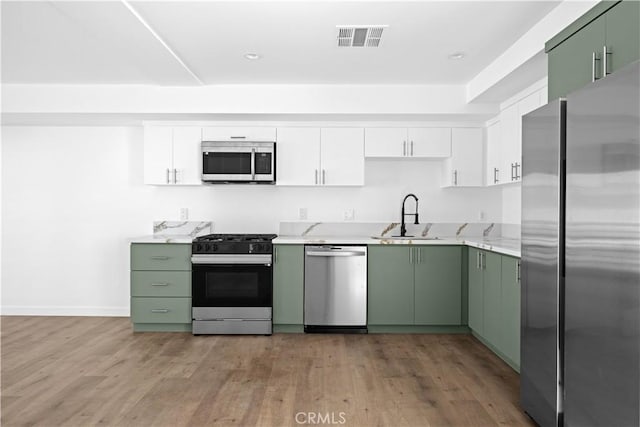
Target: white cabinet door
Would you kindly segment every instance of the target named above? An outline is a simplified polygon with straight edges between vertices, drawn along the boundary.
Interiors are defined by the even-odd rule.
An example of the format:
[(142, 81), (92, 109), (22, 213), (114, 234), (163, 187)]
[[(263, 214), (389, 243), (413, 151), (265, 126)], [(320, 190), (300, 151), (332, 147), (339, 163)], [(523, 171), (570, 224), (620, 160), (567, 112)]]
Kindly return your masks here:
[(502, 151), (502, 160), (500, 170), (500, 183), (508, 183), (516, 181), (515, 176), (516, 163), (520, 162), (518, 155), (518, 148), (521, 144), (520, 137), (520, 128), (519, 124), (520, 118), (517, 102), (500, 112)]
[(202, 130), (202, 140), (207, 141), (269, 141), (271, 142), (276, 141), (276, 128), (272, 127), (204, 127)]
[(321, 180), (324, 185), (364, 185), (364, 128), (323, 128), (321, 131)]
[(320, 128), (301, 128), (278, 128), (278, 139), (276, 143), (276, 185), (317, 185), (320, 181)]
[(452, 128), (452, 154), (451, 158), (446, 160), (444, 169), (445, 173), (443, 186), (457, 186), (462, 187), (483, 186), (483, 155), (484, 151), (483, 146), (483, 128)]
[(172, 178), (174, 183), (180, 185), (202, 185), (201, 175), (202, 171), (202, 160), (201, 145), (202, 127), (195, 127), (182, 126), (173, 128), (173, 161)]
[(144, 131), (143, 153), (144, 159), (144, 184), (161, 185), (165, 185), (170, 184), (172, 179), (171, 170), (173, 169), (172, 160), (172, 140), (173, 129), (169, 126), (145, 126)]
[(365, 157), (402, 157), (407, 155), (407, 128), (365, 128)]
[(451, 128), (409, 128), (408, 131), (409, 156), (414, 157), (443, 158), (451, 156)]
[(486, 174), (485, 180), (487, 186), (497, 185), (501, 183), (502, 151), (501, 122), (497, 121), (487, 127), (486, 133), (487, 141), (487, 151)]

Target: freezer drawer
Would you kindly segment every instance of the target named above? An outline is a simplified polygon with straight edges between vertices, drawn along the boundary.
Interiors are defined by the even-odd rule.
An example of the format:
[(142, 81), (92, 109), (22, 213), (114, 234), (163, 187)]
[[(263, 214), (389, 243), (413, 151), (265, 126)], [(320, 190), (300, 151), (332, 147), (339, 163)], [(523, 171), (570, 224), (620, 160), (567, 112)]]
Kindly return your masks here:
[(304, 319), (305, 331), (309, 326), (348, 327), (366, 327), (367, 310), (367, 246), (330, 246), (305, 246), (305, 281), (304, 304)]

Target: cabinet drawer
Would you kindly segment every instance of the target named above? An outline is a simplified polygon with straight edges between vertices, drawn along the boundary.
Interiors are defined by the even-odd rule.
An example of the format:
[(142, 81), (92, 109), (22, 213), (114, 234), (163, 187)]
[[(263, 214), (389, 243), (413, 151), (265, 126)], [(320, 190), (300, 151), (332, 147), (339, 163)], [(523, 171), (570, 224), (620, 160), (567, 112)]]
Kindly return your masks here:
[(270, 127), (204, 127), (202, 131), (202, 141), (268, 141), (272, 142), (276, 141), (276, 128)]
[(192, 319), (191, 312), (191, 298), (132, 297), (131, 302), (131, 317), (133, 323), (191, 323)]
[(191, 271), (191, 244), (155, 244), (131, 244), (131, 270), (164, 270)]
[(131, 296), (138, 297), (191, 297), (191, 272), (187, 271), (131, 271)]

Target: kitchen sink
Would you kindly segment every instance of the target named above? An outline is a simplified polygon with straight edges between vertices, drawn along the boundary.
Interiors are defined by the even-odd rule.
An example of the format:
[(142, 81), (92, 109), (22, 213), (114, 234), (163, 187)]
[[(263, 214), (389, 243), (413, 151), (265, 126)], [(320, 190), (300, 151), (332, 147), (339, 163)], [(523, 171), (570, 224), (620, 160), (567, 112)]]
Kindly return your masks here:
[(441, 240), (441, 238), (437, 237), (433, 237), (411, 236), (403, 236), (405, 237), (397, 236), (370, 236), (374, 239), (376, 239), (383, 240), (381, 239), (400, 240)]

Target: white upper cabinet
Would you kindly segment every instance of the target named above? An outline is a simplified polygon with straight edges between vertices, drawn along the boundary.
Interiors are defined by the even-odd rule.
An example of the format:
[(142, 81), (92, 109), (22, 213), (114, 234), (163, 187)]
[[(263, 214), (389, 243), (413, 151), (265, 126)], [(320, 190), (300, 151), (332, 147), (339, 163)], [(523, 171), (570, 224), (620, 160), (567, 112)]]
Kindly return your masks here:
[(407, 155), (407, 128), (365, 128), (365, 157), (403, 157)]
[(271, 142), (276, 141), (276, 128), (272, 127), (204, 127), (202, 130), (202, 141), (267, 141)]
[(482, 162), (484, 150), (483, 132), (483, 128), (453, 128), (451, 131), (451, 146), (452, 152), (451, 157), (445, 160), (443, 170), (442, 187), (466, 187), (483, 186), (483, 162)]
[(367, 128), (365, 131), (365, 157), (399, 158), (403, 157), (426, 158), (445, 158), (451, 155), (451, 128)]
[(486, 130), (487, 150), (486, 176), (485, 181), (487, 186), (497, 185), (501, 183), (502, 151), (501, 122), (498, 120), (488, 126)]
[(278, 139), (276, 143), (277, 155), (276, 184), (286, 186), (321, 186), (325, 185), (337, 186), (364, 185), (364, 129), (360, 128), (278, 128)]
[(350, 185), (359, 186), (364, 185), (364, 128), (323, 128), (321, 131), (321, 160), (320, 164), (322, 185)]
[(202, 153), (201, 149), (202, 131), (200, 127), (183, 126), (173, 127), (173, 167), (175, 175), (175, 184), (186, 185), (202, 185), (201, 177), (202, 173)]
[(201, 127), (144, 126), (144, 183), (154, 185), (201, 185), (201, 157), (200, 153)]
[(440, 158), (451, 157), (451, 128), (408, 128), (408, 151), (411, 157)]
[(532, 111), (538, 108), (544, 104), (546, 100), (546, 88), (542, 88), (521, 99), (517, 102), (502, 110), (500, 114), (501, 130), (502, 158), (499, 175), (500, 175), (500, 183), (520, 182), (522, 177), (522, 117)]
[(300, 128), (278, 128), (278, 139), (276, 143), (276, 181), (277, 185), (318, 185), (320, 169), (320, 128)]

